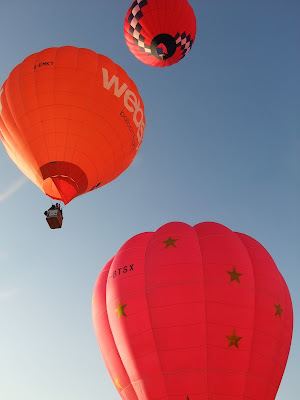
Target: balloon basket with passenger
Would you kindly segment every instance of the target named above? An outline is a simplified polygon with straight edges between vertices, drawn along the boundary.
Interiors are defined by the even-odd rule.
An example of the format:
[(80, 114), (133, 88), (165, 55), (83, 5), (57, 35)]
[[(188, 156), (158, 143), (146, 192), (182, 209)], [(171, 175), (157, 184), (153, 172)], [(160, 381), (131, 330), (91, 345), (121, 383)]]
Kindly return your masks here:
[(46, 215), (46, 220), (48, 224), (51, 229), (57, 229), (62, 227), (63, 219), (62, 209), (60, 204), (59, 203), (55, 203), (57, 204), (51, 206), (48, 210), (44, 212), (45, 217)]

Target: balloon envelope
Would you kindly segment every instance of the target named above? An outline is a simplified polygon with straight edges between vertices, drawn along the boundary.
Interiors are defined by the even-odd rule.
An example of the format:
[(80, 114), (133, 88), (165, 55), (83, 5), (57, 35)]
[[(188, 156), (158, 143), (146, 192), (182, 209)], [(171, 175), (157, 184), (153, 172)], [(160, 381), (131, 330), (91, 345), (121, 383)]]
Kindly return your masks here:
[(132, 4), (127, 13), (124, 24), (124, 33), (126, 42), (131, 52), (141, 61), (146, 64), (157, 67), (162, 67), (169, 66), (181, 60), (190, 50), (195, 40), (196, 32), (196, 19), (192, 8), (187, 0), (135, 0)]
[(112, 379), (122, 398), (129, 400), (141, 399), (224, 400), (250, 399), (257, 400), (274, 400), (286, 365), (292, 337), (292, 304), (287, 286), (270, 255), (257, 241), (246, 235), (234, 232), (222, 225), (210, 222), (201, 223), (193, 227), (179, 222), (166, 224), (153, 233), (142, 233), (128, 240), (102, 270), (95, 285), (92, 308), (95, 333), (105, 362)]
[(19, 168), (43, 191), (51, 198), (61, 200), (66, 204), (75, 197), (102, 186), (116, 178), (131, 164), (142, 142), (145, 123), (143, 102), (133, 81), (129, 78), (124, 70), (108, 58), (87, 49), (68, 46), (59, 48), (49, 48), (28, 57), (12, 71), (0, 90), (0, 137), (9, 155)]

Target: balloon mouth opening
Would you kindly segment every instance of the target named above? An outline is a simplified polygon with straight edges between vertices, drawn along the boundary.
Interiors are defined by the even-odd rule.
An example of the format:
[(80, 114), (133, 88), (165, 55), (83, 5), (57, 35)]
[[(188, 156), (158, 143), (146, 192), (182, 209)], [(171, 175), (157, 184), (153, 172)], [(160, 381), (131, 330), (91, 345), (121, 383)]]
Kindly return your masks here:
[(158, 59), (162, 60), (166, 60), (170, 58), (175, 54), (176, 50), (176, 42), (173, 36), (172, 36), (168, 34), (160, 34), (156, 36), (155, 36), (152, 41), (150, 47), (152, 55)]
[(74, 198), (86, 192), (88, 185), (88, 180), (86, 174), (81, 168), (74, 164), (66, 161), (51, 161), (41, 166), (37, 173), (40, 179), (42, 177), (42, 189), (46, 195), (54, 199), (62, 201), (66, 204), (70, 202)]
[(69, 203), (70, 201), (78, 195), (78, 189), (76, 183), (72, 178), (66, 176), (60, 175), (55, 176), (51, 176), (44, 180), (43, 185), (43, 190), (45, 194), (53, 199), (61, 201), (65, 204)]

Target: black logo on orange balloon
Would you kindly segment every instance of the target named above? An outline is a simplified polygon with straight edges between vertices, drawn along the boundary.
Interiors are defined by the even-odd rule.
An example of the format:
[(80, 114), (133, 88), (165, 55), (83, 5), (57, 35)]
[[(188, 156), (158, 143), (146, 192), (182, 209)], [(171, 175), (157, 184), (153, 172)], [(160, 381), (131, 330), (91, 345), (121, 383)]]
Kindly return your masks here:
[(52, 61), (47, 61), (49, 62), (44, 62), (37, 64), (34, 65), (34, 69), (46, 66), (53, 66), (54, 64), (54, 62)]

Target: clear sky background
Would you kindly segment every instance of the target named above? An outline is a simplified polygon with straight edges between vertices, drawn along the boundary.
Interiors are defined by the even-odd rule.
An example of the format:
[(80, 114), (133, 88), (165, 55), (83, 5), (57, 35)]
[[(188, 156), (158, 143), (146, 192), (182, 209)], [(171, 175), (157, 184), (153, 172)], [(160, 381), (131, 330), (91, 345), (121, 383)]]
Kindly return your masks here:
[(178, 220), (192, 225), (202, 221), (214, 221), (255, 238), (269, 251), (289, 286), (294, 306), (294, 335), (288, 364), (276, 400), (287, 400), (300, 398), (300, 270), (299, 266), (300, 254), (300, 51), (300, 2), (296, 0), (189, 0), (196, 14), (198, 30), (195, 44), (187, 57), (173, 67), (160, 69), (147, 66), (135, 59), (126, 46), (123, 34), (123, 21), (132, 0), (26, 0), (0, 0), (0, 87), (13, 68), (29, 55), (48, 47), (68, 45), (88, 48), (107, 56), (120, 65), (136, 83), (145, 106), (146, 126), (143, 144), (134, 162), (117, 180), (98, 190), (74, 200), (64, 210), (64, 224), (62, 230), (49, 230), (43, 213), (52, 203), (32, 182), (25, 178), (9, 158), (0, 142), (0, 400), (75, 400), (118, 399), (119, 395), (107, 372), (94, 335), (91, 314), (91, 301), (94, 284), (101, 269), (127, 239), (140, 232), (155, 230), (165, 223)]

